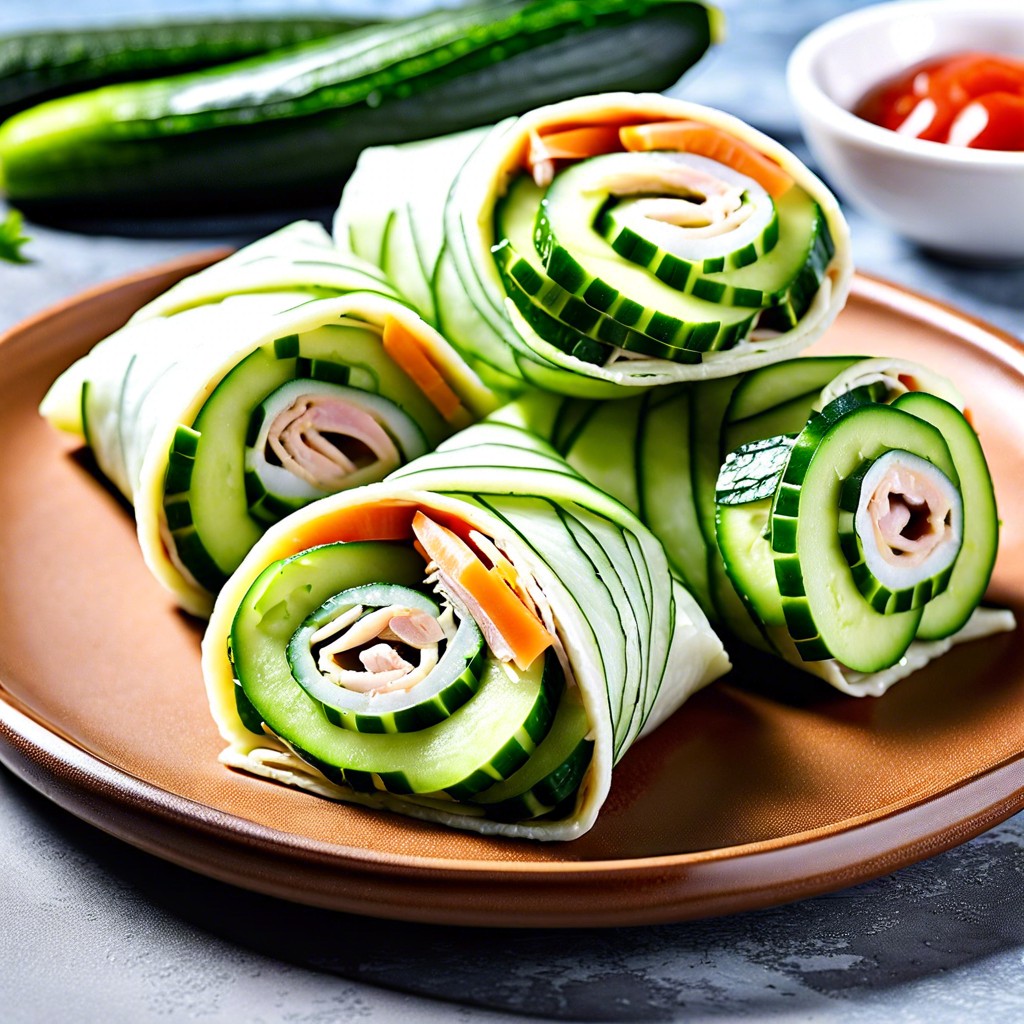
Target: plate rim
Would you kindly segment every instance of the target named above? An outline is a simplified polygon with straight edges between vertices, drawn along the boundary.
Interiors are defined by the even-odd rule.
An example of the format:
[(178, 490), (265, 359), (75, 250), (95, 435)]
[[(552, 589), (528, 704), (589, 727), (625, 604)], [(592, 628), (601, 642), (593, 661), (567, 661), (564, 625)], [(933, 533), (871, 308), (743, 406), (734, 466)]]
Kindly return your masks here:
[[(872, 879), (947, 850), (995, 826), (1024, 807), (1024, 751), (962, 784), (821, 836), (818, 829), (755, 843), (690, 853), (601, 861), (512, 862), (433, 859), (362, 850), (345, 857), (348, 848), (265, 826), (158, 787), (111, 764), (58, 735), (0, 691), (0, 759), (18, 777), (65, 810), (141, 850), (201, 874), (266, 895), (315, 906), (389, 919), (481, 927), (597, 927), (668, 923), (770, 907), (818, 895)], [(645, 884), (645, 895), (589, 905), (594, 879)], [(801, 852), (809, 846), (817, 853), (836, 846), (841, 862), (810, 873), (800, 868)], [(703, 889), (706, 874), (736, 874), (729, 868), (742, 862), (747, 885)], [(553, 886), (578, 890), (573, 910), (545, 908), (545, 895)], [(930, 813), (950, 803), (970, 803), (952, 824), (945, 813), (929, 828)], [(465, 902), (453, 902), (452, 885), (493, 887), (486, 892), (473, 889)], [(300, 869), (267, 877), (263, 869), (268, 856), (281, 868)], [(880, 847), (865, 855), (864, 839), (880, 832)], [(906, 830), (908, 814), (924, 818), (923, 827)], [(749, 882), (751, 864), (771, 875)], [(334, 886), (324, 886), (323, 870), (332, 871)], [(842, 847), (858, 850), (850, 860)]]
[[(0, 679), (0, 760), (17, 776), (62, 808), (148, 853), (234, 885), (297, 902), (385, 918), (475, 926), (568, 927), (665, 923), (774, 905), (846, 887), (925, 858), (972, 838), (1024, 808), (1024, 750), (960, 783), (934, 793), (829, 825), (747, 844), (682, 853), (600, 860), (514, 861), (428, 857), (332, 843), (263, 825), (162, 788), (110, 763), (64, 736), (6, 692)], [(1024, 375), (1024, 343), (1007, 331), (943, 302), (875, 275), (857, 272), (850, 296), (950, 333)], [(218, 248), (182, 256), (97, 285), (38, 312), (3, 333), (0, 348), (50, 322), (114, 292), (174, 275), (183, 276), (226, 256), (232, 249)], [(619, 896), (594, 907), (583, 901), (574, 910), (549, 909), (523, 891), (524, 879), (541, 894), (553, 885), (582, 887), (588, 895), (595, 880), (612, 878), (627, 886), (647, 883), (643, 899)], [(781, 858), (786, 879), (708, 890), (706, 873), (729, 876), (735, 863), (764, 865), (770, 876)], [(809, 847), (835, 854), (839, 862), (810, 874), (788, 868)], [(304, 869), (302, 880), (291, 874), (291, 886), (256, 869), (266, 855)], [(881, 848), (851, 861), (841, 849), (881, 833)], [(354, 872), (359, 885), (324, 886), (318, 880), (321, 867), (337, 872), (337, 881), (350, 880), (340, 866)], [(453, 901), (452, 884), (492, 886), (489, 895), (474, 890), (465, 902)], [(199, 835), (204, 856), (188, 855), (179, 840)], [(948, 803), (961, 804), (957, 820), (931, 821)], [(386, 896), (403, 882), (413, 885), (416, 901)], [(903, 825), (909, 814), (924, 819), (910, 834)]]

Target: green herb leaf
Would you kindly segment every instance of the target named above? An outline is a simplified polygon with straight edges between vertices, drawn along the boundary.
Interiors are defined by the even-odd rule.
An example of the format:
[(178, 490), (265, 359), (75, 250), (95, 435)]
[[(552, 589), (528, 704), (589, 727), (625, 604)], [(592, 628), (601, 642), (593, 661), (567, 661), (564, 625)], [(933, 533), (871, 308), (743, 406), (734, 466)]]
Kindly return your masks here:
[(0, 225), (0, 260), (4, 260), (14, 263), (26, 263), (31, 262), (30, 258), (24, 255), (21, 250), (23, 245), (30, 241), (30, 238), (22, 233), (23, 217), (19, 210), (11, 208)]

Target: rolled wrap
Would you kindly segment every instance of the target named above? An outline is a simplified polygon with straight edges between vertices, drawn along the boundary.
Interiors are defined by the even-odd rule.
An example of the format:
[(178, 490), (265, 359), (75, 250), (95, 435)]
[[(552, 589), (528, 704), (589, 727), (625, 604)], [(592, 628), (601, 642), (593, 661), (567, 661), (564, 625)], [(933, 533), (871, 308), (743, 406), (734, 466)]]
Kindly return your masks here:
[(40, 411), (56, 426), (85, 438), (102, 471), (134, 506), (144, 558), (158, 579), (194, 614), (208, 615), (212, 596), (269, 524), (300, 505), (334, 491), (378, 479), (495, 407), (498, 400), (443, 338), (402, 302), (376, 269), (338, 251), (320, 225), (300, 222), (177, 284), (67, 370), (45, 396)]
[[(579, 477), (547, 444), (519, 429), (482, 423), (462, 432), (381, 482), (338, 494), (302, 509), (266, 532), (219, 594), (203, 644), (203, 668), (213, 715), (228, 746), (221, 759), (230, 766), (328, 796), (485, 833), (558, 840), (574, 839), (591, 827), (609, 790), (612, 768), (637, 738), (662, 722), (693, 692), (726, 671), (729, 665), (720, 642), (692, 598), (671, 576), (662, 547), (633, 514)], [(440, 722), (398, 736), (365, 734), (361, 723), (329, 716), (303, 683), (294, 649), (307, 617), (341, 591), (370, 584), (402, 584), (451, 598), (457, 617), (473, 616), (487, 639), (479, 689)], [(547, 648), (525, 668), (501, 649), (510, 632), (489, 632), (488, 621), (499, 622), (487, 602), (472, 603), (483, 591), (466, 576), (439, 575), (433, 548), (416, 554), (413, 532), (423, 515), (474, 546), (492, 578), (498, 572), (504, 597), (532, 610)], [(511, 672), (521, 692), (528, 674), (542, 664), (565, 681), (554, 725), (535, 722), (511, 763), (493, 754), (487, 726), (505, 713), (487, 706)], [(582, 701), (586, 721), (577, 729), (590, 752), (584, 776), (567, 795), (559, 788), (573, 773), (543, 743), (566, 743), (562, 704)], [(548, 759), (547, 777), (516, 796), (537, 758)], [(391, 706), (392, 693), (362, 704), (364, 715)]]
[(995, 561), (999, 528), (993, 489), (980, 443), (962, 412), (965, 401), (950, 381), (920, 365), (897, 359), (838, 356), (794, 360), (691, 388), (673, 388), (620, 402), (591, 402), (532, 393), (493, 414), (496, 420), (531, 429), (549, 440), (580, 473), (639, 513), (664, 545), (674, 572), (692, 590), (711, 620), (753, 647), (770, 653), (854, 696), (879, 695), (958, 643), (1015, 628), (1012, 612), (980, 606)]
[[(623, 397), (639, 388), (732, 375), (795, 355), (825, 330), (846, 301), (852, 270), (847, 227), (834, 197), (816, 177), (782, 146), (726, 113), (655, 94), (608, 93), (553, 104), (485, 129), (425, 142), (367, 149), (344, 191), (334, 224), (336, 241), (385, 270), (399, 289), (492, 383), (511, 390), (529, 383), (557, 393), (592, 398)], [(607, 190), (619, 164), (566, 190), (567, 176), (623, 151), (619, 128), (664, 122), (711, 127), (767, 171), (770, 188), (784, 195), (766, 195), (760, 184), (702, 156), (669, 196), (715, 192), (720, 177), (728, 178), (728, 195), (743, 198), (735, 252), (702, 261), (700, 273), (664, 252), (653, 258), (645, 240), (627, 246), (604, 226), (609, 207), (587, 189)], [(664, 147), (672, 153), (642, 152), (631, 155), (662, 166), (680, 158), (681, 145), (723, 156), (707, 143), (664, 141), (657, 135), (633, 145)], [(530, 216), (534, 208), (552, 214), (555, 188), (571, 192), (568, 223)], [(587, 273), (614, 265), (616, 290), (610, 293), (602, 276), (589, 283), (574, 261), (585, 249)], [(698, 226), (683, 252), (713, 253), (718, 240)], [(625, 197), (659, 190), (638, 178), (632, 161), (626, 168)], [(554, 157), (545, 164), (544, 152), (569, 152), (574, 144), (597, 148), (598, 160)], [(547, 190), (538, 209), (541, 186), (531, 200), (528, 164)], [(509, 214), (513, 197), (525, 199), (525, 216)], [(809, 238), (806, 258), (793, 255)], [(779, 271), (792, 263), (800, 272)]]

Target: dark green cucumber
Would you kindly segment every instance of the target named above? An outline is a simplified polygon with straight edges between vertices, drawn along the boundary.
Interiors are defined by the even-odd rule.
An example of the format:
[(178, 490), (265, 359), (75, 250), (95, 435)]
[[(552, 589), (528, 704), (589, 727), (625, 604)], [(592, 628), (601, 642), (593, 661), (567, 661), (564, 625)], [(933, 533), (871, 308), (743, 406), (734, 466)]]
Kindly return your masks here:
[(52, 101), (12, 117), (0, 131), (0, 158), (6, 195), (30, 216), (80, 216), (105, 212), (149, 215), (234, 210), (336, 201), (338, 189), (365, 146), (445, 135), (583, 93), (620, 89), (659, 91), (671, 85), (704, 53), (717, 34), (717, 15), (700, 3), (683, 0), (504, 0), (498, 3), (446, 9), (189, 75), (113, 86)]
[(124, 24), (98, 28), (23, 33), (0, 38), (0, 121), (39, 102), (77, 91), (118, 83), (192, 71), (339, 34), (370, 24), (370, 20), (336, 16), (318, 17), (270, 16)]
[(548, 733), (565, 680), (552, 652), (519, 674), (488, 657), (476, 694), (442, 722), (415, 732), (392, 734), (360, 733), (333, 725), (316, 702), (295, 682), (285, 653), (291, 637), (307, 618), (335, 593), (384, 579), (402, 586), (415, 585), (424, 570), (423, 562), (410, 547), (380, 542), (330, 544), (271, 564), (253, 583), (240, 604), (233, 621), (229, 650), (237, 678), (253, 709), (271, 731), (312, 762), (334, 768), (333, 776), (358, 789), (375, 789), (402, 794), (445, 792), (456, 799), (467, 799), (517, 772)]
[(288, 643), (287, 656), (295, 681), (320, 705), (331, 723), (359, 732), (390, 733), (414, 731), (434, 725), (448, 717), (477, 692), (484, 656), (483, 636), (475, 622), (467, 616), (461, 616), (454, 634), (447, 641), (437, 663), (425, 678), (414, 686), (392, 692), (369, 693), (350, 690), (322, 674), (315, 654), (317, 632), (356, 606), (375, 611), (392, 605), (416, 609), (438, 619), (442, 613), (437, 601), (421, 592), (390, 584), (374, 584), (348, 589), (332, 596), (306, 619)]

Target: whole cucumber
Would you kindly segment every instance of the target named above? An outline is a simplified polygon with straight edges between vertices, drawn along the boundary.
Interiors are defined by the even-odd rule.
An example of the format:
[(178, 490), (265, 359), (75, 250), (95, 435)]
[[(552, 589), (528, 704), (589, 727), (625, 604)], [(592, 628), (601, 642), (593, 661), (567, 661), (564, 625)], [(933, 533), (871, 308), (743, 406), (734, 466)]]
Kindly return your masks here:
[(44, 100), (105, 85), (193, 71), (237, 60), (311, 40), (333, 36), (371, 23), (366, 19), (327, 16), (323, 17), (269, 17), (244, 19), (156, 22), (73, 30), (34, 31), (0, 38), (0, 121)]
[(0, 129), (0, 178), (9, 200), (34, 217), (107, 215), (154, 216), (283, 208), (335, 202), (360, 152), (367, 146), (436, 136), (492, 122), (542, 104), (586, 93), (618, 89), (659, 91), (673, 84), (718, 36), (719, 12), (693, 0), (503, 0), (497, 3), (442, 10), (189, 75), (114, 86), (51, 101), (12, 117)]

